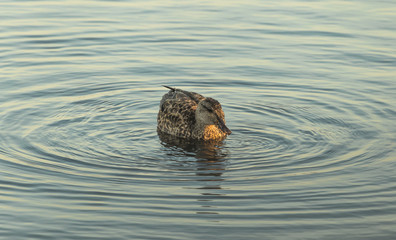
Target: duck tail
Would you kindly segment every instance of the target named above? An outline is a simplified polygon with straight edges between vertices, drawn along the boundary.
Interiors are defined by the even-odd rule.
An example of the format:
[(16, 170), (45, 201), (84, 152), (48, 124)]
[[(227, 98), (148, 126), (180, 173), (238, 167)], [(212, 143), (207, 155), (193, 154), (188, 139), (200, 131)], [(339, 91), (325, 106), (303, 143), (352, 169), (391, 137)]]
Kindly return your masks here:
[(176, 91), (176, 88), (170, 87), (165, 85), (161, 85), (164, 87), (169, 89), (173, 91)]

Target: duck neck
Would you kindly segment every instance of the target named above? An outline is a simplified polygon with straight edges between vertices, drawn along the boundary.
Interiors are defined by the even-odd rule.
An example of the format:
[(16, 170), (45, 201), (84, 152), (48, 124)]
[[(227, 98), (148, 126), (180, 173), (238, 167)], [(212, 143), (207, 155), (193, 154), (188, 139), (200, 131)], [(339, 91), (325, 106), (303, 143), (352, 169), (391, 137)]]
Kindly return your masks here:
[(195, 136), (195, 138), (203, 139), (205, 128), (205, 124), (201, 123), (202, 122), (197, 121), (195, 126), (193, 130), (193, 136)]
[(193, 131), (193, 135), (196, 137), (194, 138), (206, 140), (217, 139), (223, 138), (225, 135), (219, 128), (219, 127), (215, 125), (211, 125), (197, 124), (194, 129)]

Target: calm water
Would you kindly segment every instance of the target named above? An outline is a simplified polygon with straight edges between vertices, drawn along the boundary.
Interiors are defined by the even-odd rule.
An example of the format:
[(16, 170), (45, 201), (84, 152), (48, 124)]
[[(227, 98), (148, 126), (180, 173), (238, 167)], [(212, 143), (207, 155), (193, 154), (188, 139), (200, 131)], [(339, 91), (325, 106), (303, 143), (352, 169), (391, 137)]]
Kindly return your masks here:
[[(1, 1), (0, 6), (0, 239), (394, 239), (396, 222), (396, 3), (392, 1), (291, 1), (143, 1)], [(159, 138), (156, 132), (156, 116), (160, 99), (166, 91), (162, 84), (179, 87), (213, 97), (222, 103), (228, 126), (234, 132), (221, 144), (209, 145)]]

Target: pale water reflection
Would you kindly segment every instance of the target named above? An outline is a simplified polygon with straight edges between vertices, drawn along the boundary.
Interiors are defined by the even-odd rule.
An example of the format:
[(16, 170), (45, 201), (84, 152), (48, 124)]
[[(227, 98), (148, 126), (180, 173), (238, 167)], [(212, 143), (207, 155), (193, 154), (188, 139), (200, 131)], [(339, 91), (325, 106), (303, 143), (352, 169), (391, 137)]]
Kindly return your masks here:
[[(0, 238), (9, 239), (320, 239), (393, 239), (396, 234), (396, 181), (394, 173), (396, 169), (396, 80), (396, 5), (391, 1), (319, 1), (285, 0), (274, 2), (250, 0), (244, 1), (67, 1), (1, 1), (0, 49)], [(212, 143), (190, 142), (156, 134), (156, 119), (160, 100), (165, 91), (161, 85), (170, 85), (218, 99), (227, 117), (227, 126), (234, 132), (223, 141)]]

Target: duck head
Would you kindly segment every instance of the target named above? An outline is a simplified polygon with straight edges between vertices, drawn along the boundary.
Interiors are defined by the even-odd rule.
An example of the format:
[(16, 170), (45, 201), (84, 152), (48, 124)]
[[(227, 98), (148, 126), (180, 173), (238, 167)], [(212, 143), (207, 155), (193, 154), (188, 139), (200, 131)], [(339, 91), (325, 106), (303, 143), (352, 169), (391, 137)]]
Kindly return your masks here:
[(220, 129), (223, 134), (227, 135), (231, 134), (231, 130), (225, 125), (225, 122), (224, 113), (220, 104), (218, 101), (212, 98), (205, 98), (204, 100), (200, 101), (197, 107), (196, 112), (196, 120), (199, 126), (209, 126), (213, 125)]

